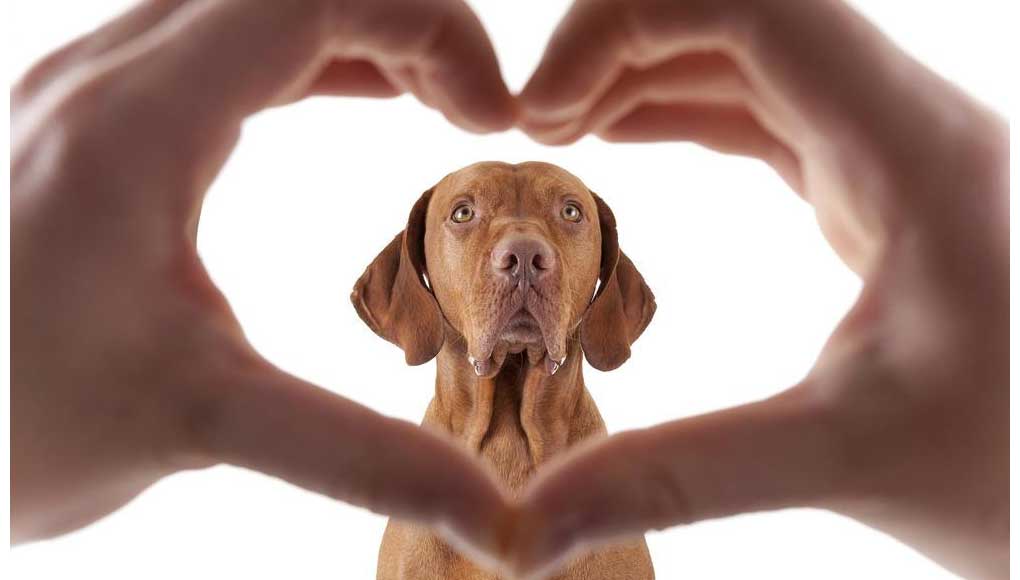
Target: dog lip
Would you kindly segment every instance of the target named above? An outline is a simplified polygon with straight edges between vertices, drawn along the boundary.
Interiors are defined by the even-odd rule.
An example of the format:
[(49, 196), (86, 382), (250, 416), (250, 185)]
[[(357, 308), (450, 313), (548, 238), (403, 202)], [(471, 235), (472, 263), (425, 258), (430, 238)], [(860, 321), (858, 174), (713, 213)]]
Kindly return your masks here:
[(536, 317), (526, 308), (522, 307), (512, 314), (507, 321), (504, 328), (509, 328), (525, 326), (538, 328), (540, 326)]
[(562, 342), (561, 332), (558, 328), (556, 316), (546, 308), (547, 298), (532, 288), (516, 287), (505, 295), (505, 301), (502, 308), (493, 312), (484, 332), (477, 336), (469, 353), (469, 362), (478, 376), (482, 377), (498, 371), (502, 364), (506, 354), (528, 353), (528, 358), (533, 365), (543, 366), (546, 358), (558, 368), (562, 366), (565, 353)]
[(541, 325), (537, 318), (529, 311), (525, 308), (520, 308), (508, 317), (506, 322), (497, 334), (500, 339), (513, 343), (521, 344), (539, 342), (544, 338)]

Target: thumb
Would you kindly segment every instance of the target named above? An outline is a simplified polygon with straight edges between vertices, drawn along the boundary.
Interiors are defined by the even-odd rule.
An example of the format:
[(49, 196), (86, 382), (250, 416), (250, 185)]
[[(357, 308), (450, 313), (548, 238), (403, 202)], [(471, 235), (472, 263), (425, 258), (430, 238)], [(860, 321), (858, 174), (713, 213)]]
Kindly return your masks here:
[(732, 514), (809, 504), (831, 492), (839, 480), (834, 440), (820, 401), (804, 384), (767, 400), (706, 415), (619, 434), (583, 445), (538, 475), (524, 493), (515, 532), (506, 549), (510, 566), (520, 578), (547, 575), (578, 551), (643, 532)]
[(458, 547), (478, 558), (496, 550), (496, 532), (509, 515), (508, 502), (496, 481), (473, 457), (443, 436), (404, 421), (386, 417), (356, 403), (287, 374), (261, 359), (227, 380), (204, 430), (204, 447), (211, 461), (241, 466), (279, 478), (306, 489), (383, 514), (434, 526)]

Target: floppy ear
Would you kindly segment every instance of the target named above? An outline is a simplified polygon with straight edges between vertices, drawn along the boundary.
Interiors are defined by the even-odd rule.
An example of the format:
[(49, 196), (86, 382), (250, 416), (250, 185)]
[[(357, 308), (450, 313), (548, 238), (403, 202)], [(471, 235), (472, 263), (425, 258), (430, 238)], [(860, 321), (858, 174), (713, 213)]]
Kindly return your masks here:
[(632, 262), (619, 248), (615, 217), (610, 209), (600, 197), (592, 192), (597, 207), (602, 240), (601, 247), (600, 286), (581, 323), (580, 330), (581, 344), (587, 360), (594, 368), (604, 371), (612, 370), (623, 364), (630, 356), (630, 346), (637, 340), (649, 323), (656, 309), (655, 298)]
[(396, 236), (371, 263), (356, 283), (351, 295), (351, 301), (363, 321), (378, 335), (403, 349), (407, 365), (420, 365), (434, 358), (442, 347), (444, 340), (443, 317), (437, 302), (424, 283), (425, 262), (424, 245), (425, 220), (432, 189), (423, 194), (412, 208), (405, 230)]

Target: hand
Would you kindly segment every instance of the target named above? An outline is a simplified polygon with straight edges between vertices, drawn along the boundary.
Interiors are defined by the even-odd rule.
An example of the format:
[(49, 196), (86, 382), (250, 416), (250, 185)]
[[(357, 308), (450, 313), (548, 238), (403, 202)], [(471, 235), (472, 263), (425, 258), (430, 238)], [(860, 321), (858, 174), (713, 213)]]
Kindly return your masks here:
[(408, 90), (461, 126), (479, 132), (511, 126), (513, 101), (503, 84), (490, 42), (473, 13), (458, 0), (334, 2), (325, 1), (151, 0), (36, 65), (13, 93), (11, 285), (12, 536), (15, 541), (35, 540), (81, 527), (118, 508), (156, 480), (175, 471), (225, 462), (258, 470), (332, 497), (387, 514), (441, 526), (456, 540), (485, 548), (508, 509), (501, 490), (475, 460), (439, 436), (405, 422), (389, 419), (274, 368), (250, 348), (225, 300), (208, 278), (195, 251), (195, 237), (203, 194), (237, 140), (242, 120), (259, 110), (314, 94), (392, 96)]
[(1009, 559), (1008, 128), (1004, 122), (908, 57), (848, 7), (835, 0), (579, 0), (564, 18), (520, 98), (523, 128), (540, 142), (566, 144), (590, 132), (610, 141), (693, 141), (715, 149), (765, 160), (812, 205), (828, 242), (865, 283), (859, 299), (829, 340), (815, 366), (799, 385), (761, 402), (619, 435), (579, 450), (539, 473), (524, 496), (518, 536), (507, 549), (519, 574), (546, 572), (575, 550), (624, 535), (743, 512), (801, 506), (831, 509), (886, 531), (962, 575), (1005, 578)]

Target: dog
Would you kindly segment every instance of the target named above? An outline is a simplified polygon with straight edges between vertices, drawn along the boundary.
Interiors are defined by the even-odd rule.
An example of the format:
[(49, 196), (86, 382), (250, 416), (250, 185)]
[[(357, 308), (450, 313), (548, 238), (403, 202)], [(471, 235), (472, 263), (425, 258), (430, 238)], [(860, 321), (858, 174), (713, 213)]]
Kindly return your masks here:
[[(449, 174), (415, 202), (405, 228), (377, 256), (357, 282), (350, 298), (361, 319), (378, 335), (402, 348), (408, 365), (420, 365), (437, 357), (435, 393), (422, 424), (448, 432), (487, 461), (512, 493), (519, 492), (542, 463), (588, 437), (605, 437), (606, 428), (582, 378), (582, 354), (594, 368), (607, 372), (622, 365), (655, 312), (655, 298), (631, 260), (619, 248), (614, 214), (602, 199), (571, 174), (552, 164), (481, 162)], [(459, 555), (426, 527), (391, 519), (384, 534), (378, 559), (377, 580), (445, 579), (486, 580), (497, 578)], [(655, 578), (647, 546), (642, 539), (594, 551), (571, 562), (558, 578), (573, 580), (643, 580)]]

